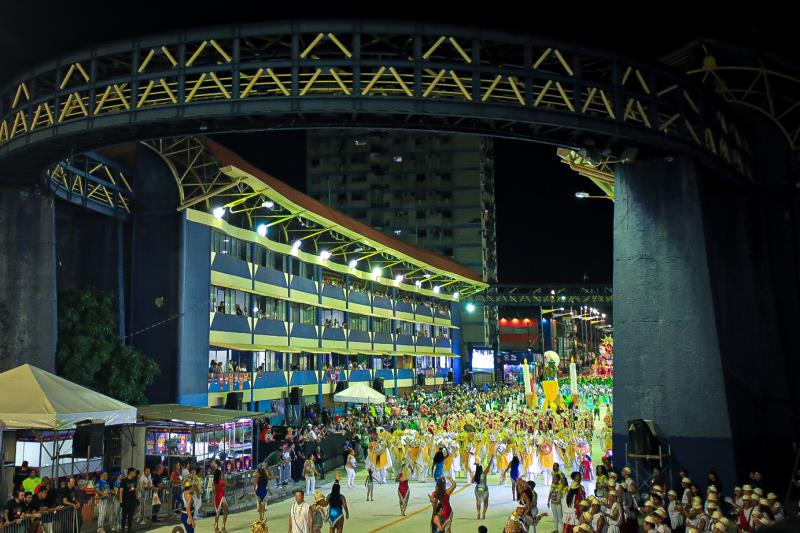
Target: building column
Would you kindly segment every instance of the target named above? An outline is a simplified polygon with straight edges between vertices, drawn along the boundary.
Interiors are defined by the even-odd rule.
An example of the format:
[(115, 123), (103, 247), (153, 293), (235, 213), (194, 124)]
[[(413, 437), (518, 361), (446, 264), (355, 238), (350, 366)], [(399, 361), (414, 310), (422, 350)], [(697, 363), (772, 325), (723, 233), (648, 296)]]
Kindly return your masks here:
[(57, 341), (57, 295), (56, 278), (54, 197), (34, 189), (0, 188), (0, 285), (0, 371), (5, 371), (26, 362), (50, 372), (55, 372), (55, 357)]
[(680, 156), (673, 161), (650, 160), (617, 167), (614, 216), (614, 323), (615, 357), (613, 432), (615, 467), (624, 465), (629, 420), (645, 419), (654, 421), (665, 453), (670, 446), (673, 483), (678, 468), (685, 467), (696, 476), (714, 468), (728, 487), (735, 483), (734, 458), (727, 400), (711, 289), (697, 168), (691, 159)]

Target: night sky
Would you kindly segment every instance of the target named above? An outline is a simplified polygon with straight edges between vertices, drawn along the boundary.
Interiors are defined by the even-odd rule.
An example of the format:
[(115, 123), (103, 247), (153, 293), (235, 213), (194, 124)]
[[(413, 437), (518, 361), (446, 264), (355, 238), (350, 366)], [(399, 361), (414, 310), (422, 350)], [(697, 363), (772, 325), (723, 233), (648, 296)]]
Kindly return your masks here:
[[(722, 5), (712, 13), (696, 12), (697, 2), (680, 7), (679, 3), (658, 3), (646, 8), (644, 1), (623, 5), (614, 14), (599, 4), (543, 7), (538, 3), (503, 3), (491, 10), (489, 3), (451, 2), (452, 9), (421, 2), (345, 3), (296, 3), (252, 2), (207, 4), (198, 2), (48, 2), (0, 0), (0, 81), (3, 85), (30, 65), (53, 59), (61, 53), (102, 42), (171, 30), (231, 23), (303, 18), (383, 18), (471, 24), (523, 32), (616, 51), (651, 61), (697, 38), (709, 37), (765, 49), (784, 55), (796, 49), (789, 19), (775, 21), (774, 12), (725, 15), (734, 4)], [(610, 283), (612, 279), (612, 204), (604, 200), (575, 200), (574, 192), (584, 190), (597, 194), (595, 187), (560, 164), (553, 147), (517, 141), (495, 140), (495, 163), (499, 270), (500, 283)], [(216, 138), (268, 172), (298, 188), (305, 189), (305, 134), (301, 132), (220, 135)], [(527, 4), (539, 10), (532, 14), (522, 11)], [(380, 5), (392, 10), (381, 13)]]

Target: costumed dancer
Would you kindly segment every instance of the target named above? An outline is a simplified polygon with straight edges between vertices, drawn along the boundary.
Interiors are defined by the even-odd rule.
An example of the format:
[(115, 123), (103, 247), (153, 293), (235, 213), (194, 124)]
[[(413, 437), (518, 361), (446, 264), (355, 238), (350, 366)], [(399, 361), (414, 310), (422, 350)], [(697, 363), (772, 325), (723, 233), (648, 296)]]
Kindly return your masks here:
[[(472, 478), (472, 483), (475, 483), (475, 491), (476, 505), (478, 514), (477, 519), (485, 518), (489, 503), (489, 490), (487, 480), (489, 464), (487, 467), (487, 471), (484, 471), (479, 459), (476, 459), (475, 472)], [(481, 515), (481, 510), (483, 507), (483, 512)]]
[(396, 479), (398, 482), (398, 493), (400, 510), (403, 517), (405, 515), (410, 495), (409, 481), (411, 477), (411, 472), (408, 463), (403, 463), (401, 470)]

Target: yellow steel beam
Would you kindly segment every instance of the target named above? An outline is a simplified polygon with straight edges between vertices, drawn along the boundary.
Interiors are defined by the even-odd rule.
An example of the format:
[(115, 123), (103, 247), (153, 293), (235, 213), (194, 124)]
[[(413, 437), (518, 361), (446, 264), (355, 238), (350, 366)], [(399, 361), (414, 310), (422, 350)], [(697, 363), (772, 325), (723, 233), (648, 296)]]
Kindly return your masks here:
[(525, 101), (513, 77), (508, 75), (508, 80), (510, 85), (518, 100), (521, 105), (525, 106)]
[(446, 36), (440, 36), (436, 42), (422, 55), (423, 59), (427, 60), (442, 43), (446, 40)]
[(138, 73), (143, 73), (152, 58), (155, 54), (155, 50), (151, 48), (143, 61), (138, 69)]
[(537, 70), (538, 68), (550, 54), (552, 52), (552, 48), (547, 48), (540, 56), (537, 60), (532, 66), (533, 70)]
[(482, 97), (482, 102), (485, 102), (490, 96), (493, 91), (502, 79), (502, 75), (498, 74), (493, 81), (490, 86), (487, 90)]
[(467, 63), (471, 64), (472, 62), (470, 57), (453, 37), (450, 37), (449, 40), (452, 45), (458, 52)]
[(152, 80), (151, 79), (145, 88), (143, 95), (138, 99), (137, 104), (137, 108), (140, 108), (144, 104), (147, 99), (154, 85), (154, 81)]
[(75, 69), (75, 64), (71, 65), (66, 74), (59, 87), (59, 89), (63, 90), (70, 78)]
[(574, 107), (571, 101), (568, 97), (560, 82), (556, 82), (555, 84), (562, 98), (571, 112), (575, 112)]
[(182, 211), (210, 198), (222, 193), (240, 184), (243, 180), (242, 178), (238, 178), (214, 190), (205, 193), (199, 196), (185, 202), (178, 206), (177, 211)]
[(17, 105), (19, 102), (20, 98), (23, 93), (25, 94), (26, 100), (30, 100), (30, 96), (26, 85), (23, 81), (17, 88), (15, 97), (12, 104), (12, 109), (17, 107)]
[(316, 45), (323, 39), (324, 35), (323, 33), (319, 33), (312, 41), (304, 51), (300, 54), (300, 58), (305, 58)]
[(593, 100), (597, 91), (597, 88), (593, 87), (589, 89), (588, 93), (581, 110), (581, 113), (585, 113), (589, 106)]
[(556, 49), (554, 52), (557, 58), (566, 71), (570, 76), (574, 76), (574, 73), (572, 69), (565, 59), (562, 55), (560, 51)]
[(607, 112), (612, 120), (615, 120), (615, 114), (612, 107), (610, 102), (604, 91), (601, 88), (600, 92), (601, 98), (602, 99), (605, 106)]
[(186, 66), (191, 66), (194, 62), (199, 56), (207, 45), (207, 41), (202, 41), (190, 58), (186, 63)]
[(160, 81), (161, 86), (162, 86), (172, 103), (175, 104), (177, 103), (177, 98), (171, 89), (166, 81), (162, 78)]
[(161, 49), (162, 52), (168, 60), (169, 60), (173, 67), (177, 65), (178, 64), (177, 62), (166, 46), (162, 46)]
[(646, 94), (651, 94), (650, 88), (649, 87), (645, 81), (641, 73), (637, 68), (635, 72), (637, 78)]
[(362, 90), (362, 95), (367, 95), (377, 81), (383, 74), (387, 68), (382, 66), (375, 74), (372, 79), (368, 82), (367, 86)]
[(190, 102), (193, 98), (196, 93), (205, 79), (207, 73), (201, 73), (200, 77), (197, 80), (193, 87), (190, 91), (185, 100), (186, 102)]
[(212, 45), (225, 60), (227, 63), (231, 63), (232, 57), (218, 44), (216, 40), (213, 39), (209, 41)]
[(471, 100), (471, 96), (464, 86), (454, 70), (451, 70), (450, 73), (455, 82), (465, 97), (466, 100)]
[(423, 93), (423, 97), (427, 97), (443, 77), (446, 73), (445, 69), (441, 69), (434, 79)]
[(267, 72), (278, 87), (282, 91), (285, 96), (289, 96), (290, 94), (289, 90), (285, 86), (271, 68), (267, 68)]
[(230, 99), (231, 95), (226, 88), (222, 83), (214, 71), (209, 73), (212, 79), (218, 87), (226, 99)]
[(539, 94), (535, 100), (533, 106), (537, 108), (546, 93), (553, 83), (552, 79), (547, 81)]
[(343, 43), (341, 43), (339, 39), (332, 33), (328, 33), (328, 38), (344, 53), (347, 58), (351, 58), (352, 54)]
[(350, 89), (346, 85), (334, 68), (330, 68), (329, 70), (331, 74), (338, 84), (344, 93), (349, 96), (351, 93)]
[(311, 88), (323, 69), (317, 68), (310, 79), (307, 82), (301, 91), (299, 96), (304, 96)]
[(413, 93), (404, 81), (400, 75), (394, 67), (388, 68), (395, 78), (398, 83), (406, 94), (407, 96), (412, 97)]
[(264, 72), (264, 68), (259, 68), (257, 72), (252, 77), (245, 88), (242, 92), (240, 96), (242, 98), (246, 98), (252, 90), (258, 80)]

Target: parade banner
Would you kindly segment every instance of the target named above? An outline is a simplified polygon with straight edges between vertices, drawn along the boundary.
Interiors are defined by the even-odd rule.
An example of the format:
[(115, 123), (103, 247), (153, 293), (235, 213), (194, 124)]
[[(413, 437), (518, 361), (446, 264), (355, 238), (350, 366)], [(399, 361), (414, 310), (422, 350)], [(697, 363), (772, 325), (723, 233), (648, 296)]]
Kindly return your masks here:
[(570, 364), (569, 370), (570, 376), (570, 391), (572, 396), (576, 397), (578, 393), (577, 370), (574, 360)]

